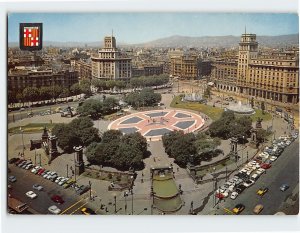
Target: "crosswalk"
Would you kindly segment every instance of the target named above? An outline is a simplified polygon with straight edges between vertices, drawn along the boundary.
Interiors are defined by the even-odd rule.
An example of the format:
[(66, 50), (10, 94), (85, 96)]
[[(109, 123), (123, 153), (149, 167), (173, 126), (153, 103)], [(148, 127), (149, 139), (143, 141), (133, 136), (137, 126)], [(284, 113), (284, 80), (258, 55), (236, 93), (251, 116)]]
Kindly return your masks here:
[(88, 204), (88, 197), (84, 197), (86, 198), (83, 198), (76, 202), (70, 206), (68, 207), (59, 214), (61, 215), (71, 215), (80, 213), (80, 211), (84, 206)]

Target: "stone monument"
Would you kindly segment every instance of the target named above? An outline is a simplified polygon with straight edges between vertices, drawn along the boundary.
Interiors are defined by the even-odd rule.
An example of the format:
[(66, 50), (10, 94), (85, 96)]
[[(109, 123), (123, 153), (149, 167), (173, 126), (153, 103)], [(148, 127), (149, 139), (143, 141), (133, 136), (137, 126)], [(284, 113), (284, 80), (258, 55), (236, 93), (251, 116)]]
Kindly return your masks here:
[(75, 147), (77, 146), (73, 147), (73, 148), (75, 152), (75, 173), (76, 175), (80, 175), (84, 172), (85, 168), (84, 170), (83, 154), (83, 148), (84, 147), (80, 146)]

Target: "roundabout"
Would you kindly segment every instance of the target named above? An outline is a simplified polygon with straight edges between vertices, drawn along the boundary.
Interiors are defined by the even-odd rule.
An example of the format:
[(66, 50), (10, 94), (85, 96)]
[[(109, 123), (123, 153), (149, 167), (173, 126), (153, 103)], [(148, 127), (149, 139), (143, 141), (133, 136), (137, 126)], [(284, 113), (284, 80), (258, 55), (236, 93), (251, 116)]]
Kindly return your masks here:
[(162, 136), (167, 133), (177, 130), (181, 130), (185, 133), (193, 132), (200, 129), (204, 125), (205, 121), (200, 115), (186, 111), (178, 110), (165, 109), (163, 110), (155, 110), (135, 113), (125, 116), (114, 121), (108, 126), (108, 130), (114, 129), (115, 130), (119, 130), (125, 134), (131, 133), (138, 132), (143, 136), (149, 141), (157, 141), (161, 140)]

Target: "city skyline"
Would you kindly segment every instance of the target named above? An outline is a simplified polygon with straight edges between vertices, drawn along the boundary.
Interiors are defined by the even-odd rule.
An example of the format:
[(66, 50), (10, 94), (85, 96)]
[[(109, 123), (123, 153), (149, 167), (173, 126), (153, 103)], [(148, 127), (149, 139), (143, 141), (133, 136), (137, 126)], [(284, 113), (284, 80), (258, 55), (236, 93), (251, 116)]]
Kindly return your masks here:
[(19, 34), (19, 23), (26, 22), (40, 22), (44, 25), (44, 41), (69, 42), (90, 42), (101, 41), (103, 37), (112, 34), (118, 38), (121, 43), (133, 44), (144, 43), (158, 39), (176, 35), (193, 37), (210, 36), (225, 36), (229, 35), (238, 36), (246, 31), (252, 33), (269, 36), (295, 34), (299, 33), (298, 26), (298, 18), (297, 14), (280, 14), (262, 13), (258, 14), (250, 13), (227, 13), (223, 14), (219, 13), (74, 13), (70, 14), (56, 13), (48, 13), (44, 14), (32, 13), (12, 13), (8, 15), (8, 43), (18, 42)]

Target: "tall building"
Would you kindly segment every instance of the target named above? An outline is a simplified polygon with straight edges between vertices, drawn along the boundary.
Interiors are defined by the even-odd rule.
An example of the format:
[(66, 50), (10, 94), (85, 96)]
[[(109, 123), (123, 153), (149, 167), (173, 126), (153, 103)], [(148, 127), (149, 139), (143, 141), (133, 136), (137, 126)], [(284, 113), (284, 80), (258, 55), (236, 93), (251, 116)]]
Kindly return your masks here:
[(177, 77), (181, 79), (189, 79), (193, 80), (198, 78), (198, 58), (196, 55), (184, 54), (179, 54), (181, 53), (174, 55), (170, 55), (169, 60), (170, 58), (170, 73), (173, 77)]
[(230, 58), (216, 59), (212, 64), (211, 81), (215, 82), (218, 89), (235, 92), (247, 97), (258, 97), (282, 102), (293, 103), (299, 103), (299, 49), (290, 51), (268, 51), (267, 53), (259, 52), (255, 34), (245, 34), (247, 33), (241, 35), (241, 40), (239, 44), (238, 58), (234, 59)]
[(104, 48), (99, 50), (97, 55), (91, 57), (92, 63), (92, 78), (95, 78), (109, 80), (130, 79), (132, 75), (131, 64), (131, 58), (129, 58), (116, 47), (116, 41), (115, 37), (111, 36), (104, 37)]

